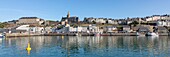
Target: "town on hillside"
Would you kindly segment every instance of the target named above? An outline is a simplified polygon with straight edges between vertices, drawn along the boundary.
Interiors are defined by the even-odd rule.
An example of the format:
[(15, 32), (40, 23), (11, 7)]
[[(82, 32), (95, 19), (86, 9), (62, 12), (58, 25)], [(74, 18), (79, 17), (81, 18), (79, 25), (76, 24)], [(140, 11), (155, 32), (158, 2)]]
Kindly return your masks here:
[(76, 35), (87, 36), (100, 35), (105, 36), (122, 35), (128, 35), (132, 36), (132, 35), (136, 36), (155, 35), (169, 35), (170, 27), (170, 15), (164, 14), (166, 15), (155, 15), (143, 17), (129, 18), (121, 19), (103, 18), (85, 17), (83, 21), (80, 21), (79, 17), (75, 16), (70, 16), (70, 12), (69, 11), (66, 17), (62, 17), (60, 21), (47, 20), (37, 17), (22, 17), (16, 20), (9, 21), (0, 23), (0, 32), (1, 34), (5, 34), (7, 37), (18, 36), (38, 35), (66, 35), (71, 36)]

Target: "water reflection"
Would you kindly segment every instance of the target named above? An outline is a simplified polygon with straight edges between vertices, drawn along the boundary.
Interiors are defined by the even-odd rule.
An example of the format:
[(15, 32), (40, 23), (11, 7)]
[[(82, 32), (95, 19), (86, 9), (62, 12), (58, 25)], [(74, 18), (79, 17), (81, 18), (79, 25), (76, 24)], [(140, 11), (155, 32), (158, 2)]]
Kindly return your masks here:
[[(131, 56), (138, 57), (156, 57), (154, 56), (161, 57), (168, 57), (170, 53), (170, 40), (167, 36), (153, 37), (145, 37), (127, 36), (105, 36), (99, 37), (101, 36), (96, 37), (90, 36), (84, 36), (80, 37), (74, 36), (63, 36), (65, 37), (59, 36), (37, 36), (35, 37), (30, 37), (31, 48), (32, 48), (30, 56), (51, 56), (68, 57), (68, 56), (73, 57), (77, 56), (80, 57), (94, 57), (92, 56), (101, 57), (111, 57), (115, 56), (122, 57), (133, 57)], [(0, 51), (0, 55), (10, 54), (18, 56), (26, 56), (25, 53), (26, 55), (25, 47), (26, 49), (29, 37), (18, 37), (16, 38), (9, 38), (1, 40), (0, 41), (0, 47), (2, 50)]]

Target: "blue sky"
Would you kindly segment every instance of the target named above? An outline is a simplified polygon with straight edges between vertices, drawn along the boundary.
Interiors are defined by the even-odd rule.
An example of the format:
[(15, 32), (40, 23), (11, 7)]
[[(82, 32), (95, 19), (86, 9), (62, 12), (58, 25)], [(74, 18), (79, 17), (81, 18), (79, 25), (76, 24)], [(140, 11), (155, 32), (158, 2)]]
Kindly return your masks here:
[(73, 16), (78, 16), (82, 21), (84, 18), (85, 17), (97, 17), (116, 18), (136, 17), (140, 17), (149, 16), (155, 14), (170, 14), (170, 0), (1, 0), (0, 3), (0, 18), (1, 22), (5, 21), (9, 21), (14, 19), (15, 20), (19, 19), (21, 17), (25, 16), (29, 17), (34, 16), (42, 18), (48, 20), (60, 20), (62, 16), (66, 16), (67, 12), (70, 11), (72, 17)]

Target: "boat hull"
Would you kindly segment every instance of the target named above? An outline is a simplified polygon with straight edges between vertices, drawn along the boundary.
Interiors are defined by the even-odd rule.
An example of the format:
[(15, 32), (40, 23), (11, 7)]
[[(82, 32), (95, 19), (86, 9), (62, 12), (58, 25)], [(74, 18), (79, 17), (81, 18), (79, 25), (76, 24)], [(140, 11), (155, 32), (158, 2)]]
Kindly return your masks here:
[(0, 38), (4, 38), (4, 36), (0, 36)]
[(147, 33), (146, 36), (159, 36), (159, 34), (157, 33)]
[(0, 38), (4, 38), (4, 35), (2, 34), (0, 34)]

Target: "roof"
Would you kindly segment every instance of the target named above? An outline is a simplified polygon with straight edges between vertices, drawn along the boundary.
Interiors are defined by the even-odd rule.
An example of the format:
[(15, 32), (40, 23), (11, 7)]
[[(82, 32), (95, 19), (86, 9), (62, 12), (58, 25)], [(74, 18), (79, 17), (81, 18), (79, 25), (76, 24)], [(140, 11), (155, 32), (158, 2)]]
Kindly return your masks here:
[(130, 28), (130, 26), (128, 25), (122, 25), (123, 28)]
[(168, 30), (166, 28), (162, 26), (158, 26), (158, 30)]
[(15, 33), (26, 32), (26, 30), (11, 30), (12, 33)]
[(104, 27), (109, 28), (118, 27), (116, 25), (114, 26), (106, 26)]
[(37, 19), (39, 17), (22, 17), (19, 19)]
[(29, 27), (36, 27), (36, 25), (29, 25)]
[(0, 29), (0, 33), (8, 32), (10, 30), (8, 29)]
[(138, 31), (142, 32), (140, 31), (151, 31), (146, 27), (140, 26), (138, 30)]

